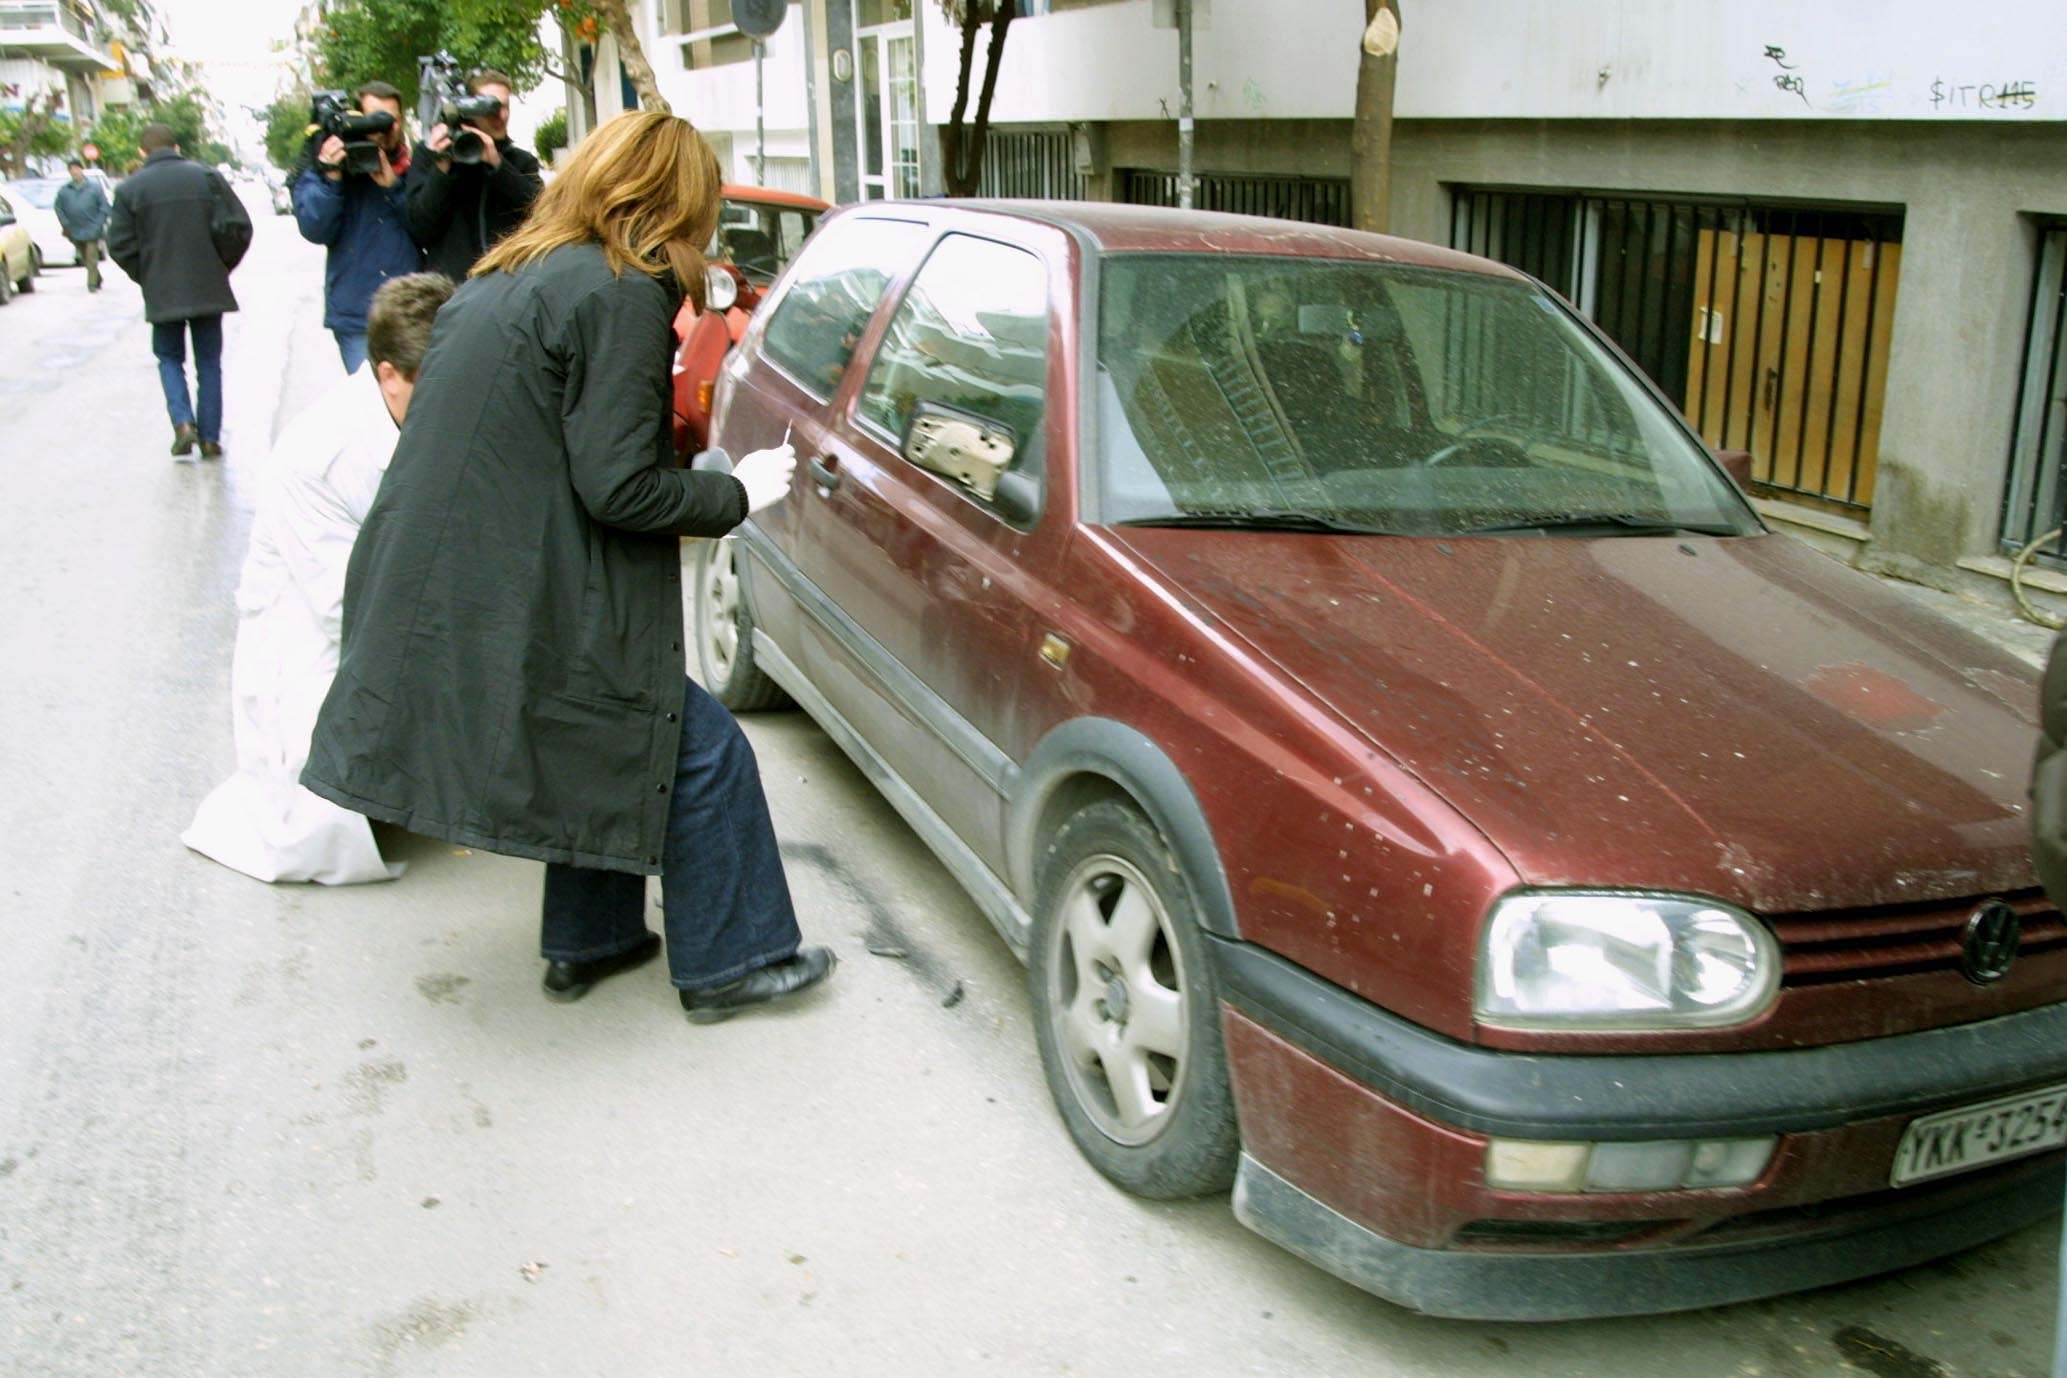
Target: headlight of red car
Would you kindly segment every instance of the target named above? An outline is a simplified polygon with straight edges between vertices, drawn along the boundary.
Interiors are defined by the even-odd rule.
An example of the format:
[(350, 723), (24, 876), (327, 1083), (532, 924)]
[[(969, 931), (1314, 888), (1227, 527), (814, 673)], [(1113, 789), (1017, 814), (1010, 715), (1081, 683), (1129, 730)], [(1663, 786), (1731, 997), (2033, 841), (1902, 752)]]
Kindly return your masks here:
[(1765, 1011), (1777, 994), (1781, 964), (1777, 944), (1763, 925), (1743, 911), (1706, 899), (1665, 895), (1550, 891), (1508, 895), (1495, 904), (1484, 928), (1477, 981), (1476, 1015), (1484, 1023), (1512, 1030), (1659, 1030), (1726, 1026), (1749, 1021)]

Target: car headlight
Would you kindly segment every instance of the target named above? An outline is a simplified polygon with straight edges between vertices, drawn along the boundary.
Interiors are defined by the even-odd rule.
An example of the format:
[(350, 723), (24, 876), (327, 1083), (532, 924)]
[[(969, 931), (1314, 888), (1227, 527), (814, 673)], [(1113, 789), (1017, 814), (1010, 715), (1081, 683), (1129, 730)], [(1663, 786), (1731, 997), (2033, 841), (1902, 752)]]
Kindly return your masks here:
[(1704, 1028), (1744, 1023), (1766, 1010), (1776, 994), (1781, 969), (1777, 944), (1761, 922), (1731, 907), (1699, 898), (1621, 893), (1547, 892), (1510, 895), (1496, 903), (1485, 927), (1477, 980), (1476, 1013), (1482, 1023), (1506, 1028), (1544, 1030)]

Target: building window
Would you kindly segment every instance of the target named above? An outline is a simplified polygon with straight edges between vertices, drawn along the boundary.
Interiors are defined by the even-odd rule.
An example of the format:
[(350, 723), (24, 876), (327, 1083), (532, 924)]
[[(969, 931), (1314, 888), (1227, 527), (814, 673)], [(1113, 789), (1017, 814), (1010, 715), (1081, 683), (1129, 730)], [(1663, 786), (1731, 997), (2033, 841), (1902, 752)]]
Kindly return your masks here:
[(664, 0), (662, 15), (665, 32), (676, 34), (697, 34), (709, 30), (732, 26), (734, 22), (732, 0)]
[(719, 33), (703, 35), (684, 41), (681, 46), (683, 66), (690, 70), (699, 70), (750, 62), (754, 55), (754, 41), (733, 29)]
[(1076, 170), (1071, 134), (1065, 129), (1001, 129), (994, 127), (987, 134), (978, 194), (989, 197), (1082, 200), (1087, 194), (1087, 179)]
[(1901, 251), (1900, 212), (1759, 202), (1457, 187), (1453, 190), (1451, 246), (1517, 266), (1560, 292), (1615, 339), (1716, 449), (1748, 450), (1758, 488), (1856, 517), (1871, 507)]
[[(2013, 551), (2067, 523), (2067, 392), (2067, 270), (2067, 219), (2041, 222), (2033, 295), (2028, 320), (2006, 499), (2003, 545)], [(2058, 568), (2067, 564), (2059, 542), (2050, 542), (2038, 558)]]
[[(1194, 208), (1342, 226), (1350, 224), (1350, 192), (1348, 179), (1200, 173), (1195, 178)], [(1172, 206), (1178, 205), (1178, 178), (1174, 172), (1146, 169), (1119, 169), (1118, 174), (1118, 200), (1136, 204)]]

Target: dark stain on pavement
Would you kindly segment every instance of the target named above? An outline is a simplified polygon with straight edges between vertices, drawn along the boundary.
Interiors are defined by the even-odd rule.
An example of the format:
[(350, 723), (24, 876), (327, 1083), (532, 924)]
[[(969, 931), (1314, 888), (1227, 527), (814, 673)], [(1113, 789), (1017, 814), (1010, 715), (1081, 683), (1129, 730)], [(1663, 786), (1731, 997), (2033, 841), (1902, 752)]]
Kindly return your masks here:
[(429, 1350), (438, 1348), (462, 1335), (479, 1313), (472, 1303), (449, 1304), (427, 1297), (418, 1299), (403, 1311), (377, 1322), (373, 1328), (374, 1345), (382, 1373), (394, 1373), (397, 1358), (405, 1350)]
[(1881, 1378), (1948, 1378), (1947, 1370), (1938, 1362), (1915, 1352), (1900, 1343), (1861, 1326), (1847, 1326), (1834, 1333), (1833, 1342), (1839, 1353), (1851, 1364)]
[(471, 983), (469, 977), (451, 973), (435, 973), (417, 977), (415, 987), (426, 1000), (432, 1003), (458, 1004), (460, 1000), (459, 992)]
[(907, 967), (924, 986), (944, 995), (961, 984), (941, 970), (938, 963), (906, 934), (888, 905), (865, 880), (853, 873), (832, 851), (818, 844), (784, 843), (780, 849), (785, 862), (814, 870), (846, 891), (867, 916), (867, 926), (860, 936), (865, 946), (873, 951), (900, 953), (898, 964)]
[(376, 1115), (381, 1112), (387, 1087), (407, 1082), (406, 1065), (398, 1059), (364, 1063), (354, 1068), (342, 1078), (342, 1094), (348, 1112), (359, 1115)]

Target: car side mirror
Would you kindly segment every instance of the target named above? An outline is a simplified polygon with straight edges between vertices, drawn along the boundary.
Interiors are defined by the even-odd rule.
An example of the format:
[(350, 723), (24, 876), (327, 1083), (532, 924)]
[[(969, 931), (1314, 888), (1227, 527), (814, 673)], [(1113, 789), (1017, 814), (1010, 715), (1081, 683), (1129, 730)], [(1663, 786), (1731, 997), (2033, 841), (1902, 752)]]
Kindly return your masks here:
[(1752, 454), (1746, 450), (1726, 450), (1716, 452), (1716, 457), (1721, 466), (1740, 489), (1748, 492), (1752, 481)]
[(915, 466), (958, 482), (987, 503), (995, 499), (1017, 453), (1017, 437), (1010, 429), (979, 415), (936, 403), (918, 402), (907, 426), (902, 447), (903, 457)]
[(16, 224), (16, 219), (12, 214), (4, 212), (0, 212), (0, 229), (9, 226)]

